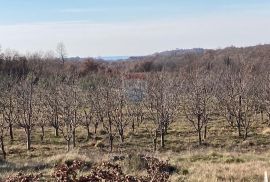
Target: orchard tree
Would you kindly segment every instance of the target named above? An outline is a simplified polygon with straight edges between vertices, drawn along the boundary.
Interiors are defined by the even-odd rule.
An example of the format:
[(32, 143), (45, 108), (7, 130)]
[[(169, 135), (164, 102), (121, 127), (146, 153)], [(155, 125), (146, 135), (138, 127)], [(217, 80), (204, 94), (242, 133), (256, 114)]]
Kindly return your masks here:
[(46, 110), (49, 124), (54, 128), (54, 132), (56, 137), (59, 137), (59, 133), (60, 123), (59, 118), (61, 114), (62, 111), (60, 110), (62, 109), (61, 104), (61, 87), (59, 81), (58, 81), (55, 79), (50, 79), (49, 82), (50, 82), (48, 85), (44, 95), (45, 99)]
[(204, 130), (204, 138), (206, 138), (207, 130), (207, 125), (210, 119), (211, 115), (214, 111), (215, 100), (214, 89), (214, 83), (212, 82), (213, 78), (211, 73), (198, 70), (196, 69), (187, 74), (184, 83), (184, 91), (182, 96), (182, 100), (183, 110), (186, 118), (192, 125), (198, 135), (198, 142), (200, 146), (202, 144), (203, 128)]
[(2, 95), (3, 93), (3, 101), (2, 99), (3, 105), (3, 116), (6, 123), (8, 124), (10, 141), (12, 142), (14, 140), (14, 136), (13, 127), (16, 121), (16, 114), (15, 99), (15, 95), (16, 95), (15, 91), (15, 87), (16, 81), (14, 78), (10, 77), (4, 77), (6, 78), (2, 78), (3, 88)]
[(40, 85), (38, 85), (36, 91), (35, 98), (34, 103), (35, 101), (36, 111), (37, 118), (36, 121), (36, 125), (41, 128), (41, 133), (40, 137), (41, 141), (43, 141), (45, 136), (45, 127), (47, 126), (48, 122), (46, 122), (50, 119), (50, 115), (48, 114), (48, 110), (46, 106), (45, 98), (45, 94), (44, 92), (45, 88)]
[(37, 113), (37, 107), (34, 102), (35, 98), (35, 84), (34, 84), (36, 79), (35, 75), (31, 74), (25, 80), (21, 80), (16, 90), (16, 103), (17, 113), (16, 111), (17, 117), (17, 122), (18, 126), (24, 129), (26, 135), (27, 145), (27, 150), (31, 150), (31, 135), (34, 127), (36, 123), (35, 122), (38, 117)]
[[(228, 122), (232, 127), (236, 127), (238, 132), (238, 136), (244, 139), (246, 139), (248, 135), (248, 131), (254, 122), (257, 108), (256, 99), (256, 94), (259, 85), (253, 72), (253, 65), (248, 64), (244, 62), (240, 62), (240, 66), (235, 70), (230, 67), (225, 70), (224, 71), (221, 76), (219, 89), (219, 93), (218, 97), (221, 108), (222, 114)], [(244, 134), (242, 133), (244, 130)]]
[(165, 72), (159, 72), (161, 73), (152, 74), (148, 76), (147, 83), (147, 88), (145, 101), (145, 105), (148, 112), (149, 116), (155, 127), (153, 134), (154, 138), (153, 140), (154, 144), (154, 149), (156, 149), (157, 133), (159, 133), (160, 137), (161, 147), (164, 148), (165, 146), (165, 136), (167, 132), (169, 125), (174, 121), (178, 113), (179, 109), (179, 93), (178, 91), (180, 87), (179, 86), (175, 75), (171, 75)]
[(0, 97), (0, 141), (1, 149), (3, 157), (3, 159), (6, 159), (6, 154), (4, 141), (6, 134), (7, 129), (9, 125), (8, 124), (5, 119), (5, 101), (4, 103), (5, 95), (4, 96), (3, 92), (5, 88), (3, 84), (0, 84), (0, 92), (1, 90)]
[(110, 78), (108, 76), (104, 77), (100, 77), (96, 78), (95, 85), (92, 89), (93, 95), (92, 99), (92, 103), (94, 107), (95, 114), (100, 124), (102, 124), (103, 129), (107, 132), (110, 145), (110, 151), (114, 150), (113, 149), (113, 144), (114, 138), (116, 134), (114, 129), (113, 126), (113, 112), (112, 114), (114, 107), (114, 90), (116, 85), (115, 78)]
[(6, 135), (6, 131), (8, 127), (7, 122), (6, 124), (4, 117), (5, 117), (4, 115), (4, 111), (2, 107), (0, 110), (0, 141), (1, 149), (3, 157), (3, 159), (6, 159), (6, 153), (5, 148), (4, 139)]
[(82, 93), (83, 91), (82, 96), (84, 99), (81, 101), (82, 105), (82, 112), (81, 125), (86, 129), (87, 133), (87, 140), (89, 140), (91, 136), (90, 129), (90, 125), (93, 124), (94, 126), (94, 130), (95, 134), (97, 133), (97, 129), (99, 124), (99, 121), (96, 115), (96, 108), (94, 105), (97, 103), (94, 103), (94, 97), (93, 88), (95, 87), (95, 83), (91, 80), (93, 80), (92, 77), (87, 77), (87, 78), (82, 80), (80, 84), (81, 85)]
[[(127, 108), (127, 102), (125, 89), (123, 86), (123, 84), (122, 84), (118, 86), (118, 89), (114, 89), (113, 91), (114, 93), (114, 97), (112, 97), (113, 101), (112, 120), (113, 124), (119, 135), (122, 143), (124, 142), (124, 132), (130, 122), (130, 118), (128, 117)], [(123, 81), (124, 80), (120, 81), (123, 82)]]
[(131, 125), (133, 133), (135, 130), (135, 126), (139, 127), (143, 122), (145, 113), (143, 100), (146, 94), (146, 87), (147, 83), (144, 75), (138, 75), (132, 76), (127, 76), (126, 77), (123, 81), (125, 90), (125, 94), (127, 105), (127, 112), (131, 121)]
[(77, 147), (76, 146), (76, 129), (78, 126), (80, 122), (81, 116), (79, 112), (80, 107), (81, 103), (79, 101), (79, 91), (76, 85), (74, 80), (68, 80), (68, 83), (61, 85), (61, 99), (60, 103), (61, 107), (61, 119), (60, 126), (59, 128), (62, 134), (62, 135), (67, 142), (67, 149), (69, 152), (70, 148), (70, 143), (72, 140), (73, 148)]

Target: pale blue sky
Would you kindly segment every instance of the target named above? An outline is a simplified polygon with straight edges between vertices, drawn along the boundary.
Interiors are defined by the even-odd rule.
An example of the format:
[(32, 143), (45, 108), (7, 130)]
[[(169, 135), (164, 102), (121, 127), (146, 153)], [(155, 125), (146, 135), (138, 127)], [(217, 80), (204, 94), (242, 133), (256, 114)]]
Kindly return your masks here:
[(240, 46), (244, 46), (270, 42), (270, 0), (0, 0), (0, 44), (5, 48), (13, 48), (23, 52), (44, 50), (42, 51), (54, 50), (57, 42), (62, 41), (65, 43), (70, 56), (100, 56), (123, 55), (140, 55), (153, 53), (159, 51), (180, 48), (190, 48), (194, 47), (213, 48), (224, 47), (232, 45)]

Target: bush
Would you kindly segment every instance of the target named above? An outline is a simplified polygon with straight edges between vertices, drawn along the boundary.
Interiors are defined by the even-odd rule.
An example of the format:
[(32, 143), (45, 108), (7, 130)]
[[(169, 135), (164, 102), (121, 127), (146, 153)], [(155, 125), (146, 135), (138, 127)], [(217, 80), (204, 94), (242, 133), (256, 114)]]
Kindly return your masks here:
[(99, 133), (101, 135), (106, 135), (107, 133), (108, 132), (104, 130), (100, 130)]
[(26, 174), (18, 173), (17, 175), (8, 177), (9, 178), (4, 179), (4, 181), (2, 182), (36, 182), (41, 180), (39, 179), (43, 176), (42, 175), (41, 173), (37, 175), (30, 174)]
[(95, 147), (100, 148), (104, 148), (105, 146), (105, 145), (102, 141), (98, 141), (95, 145)]
[(183, 169), (182, 174), (184, 175), (188, 175), (189, 173), (188, 169)]
[(125, 166), (127, 171), (132, 172), (138, 171), (146, 169), (147, 165), (147, 162), (142, 156), (134, 154), (135, 155), (129, 155), (129, 156), (125, 158), (124, 162), (124, 166)]
[[(103, 163), (90, 169), (86, 175), (82, 176), (80, 172), (86, 165), (84, 161), (75, 161), (69, 166), (66, 164), (56, 166), (52, 175), (56, 182), (77, 182), (100, 181), (121, 181), (144, 182), (150, 182), (148, 181), (157, 182), (167, 182), (169, 178), (169, 174), (163, 170), (168, 164), (159, 160), (154, 158), (147, 158), (141, 157), (147, 161), (147, 176), (141, 177), (130, 176), (123, 173), (122, 168), (117, 164), (107, 163)], [(22, 181), (25, 182), (35, 182), (33, 181)]]

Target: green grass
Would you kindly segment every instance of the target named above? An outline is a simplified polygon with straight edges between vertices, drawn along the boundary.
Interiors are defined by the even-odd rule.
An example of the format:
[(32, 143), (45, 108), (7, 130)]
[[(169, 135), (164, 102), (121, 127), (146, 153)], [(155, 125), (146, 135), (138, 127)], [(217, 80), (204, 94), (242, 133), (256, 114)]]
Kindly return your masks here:
[[(158, 151), (153, 153), (153, 141), (143, 124), (139, 127), (136, 127), (134, 133), (130, 130), (125, 130), (125, 142), (121, 143), (119, 137), (115, 135), (113, 153), (109, 153), (109, 142), (107, 134), (100, 127), (96, 135), (91, 127), (91, 138), (87, 140), (86, 132), (84, 128), (78, 127), (77, 132), (77, 148), (66, 154), (66, 142), (62, 137), (60, 132), (60, 137), (55, 137), (53, 129), (47, 127), (45, 137), (43, 142), (40, 141), (40, 128), (36, 128), (33, 132), (32, 139), (32, 151), (26, 151), (25, 136), (24, 130), (19, 129), (15, 129), (15, 138), (13, 142), (10, 142), (8, 136), (5, 140), (7, 155), (7, 161), (0, 161), (0, 178), (22, 171), (26, 173), (37, 173), (42, 172), (49, 179), (54, 164), (81, 158), (91, 164), (99, 163), (102, 161), (110, 161), (115, 156), (132, 154), (135, 156), (138, 154), (144, 154), (157, 157), (163, 160), (167, 160), (179, 170), (171, 176), (171, 181), (215, 181), (219, 180), (228, 181), (261, 181), (265, 169), (270, 172), (270, 154), (267, 153), (270, 148), (270, 130), (266, 123), (263, 124), (258, 121), (257, 125), (252, 126), (251, 134), (245, 142), (237, 136), (237, 131), (229, 126), (223, 119), (217, 118), (209, 123), (208, 135), (202, 146), (198, 146), (198, 139), (197, 134), (189, 123), (180, 117), (177, 122), (173, 123), (168, 129), (168, 133), (165, 137), (165, 149), (160, 148), (160, 140), (158, 137)], [(144, 173), (141, 167), (142, 163), (134, 157), (123, 161), (118, 161), (128, 173), (139, 175)]]

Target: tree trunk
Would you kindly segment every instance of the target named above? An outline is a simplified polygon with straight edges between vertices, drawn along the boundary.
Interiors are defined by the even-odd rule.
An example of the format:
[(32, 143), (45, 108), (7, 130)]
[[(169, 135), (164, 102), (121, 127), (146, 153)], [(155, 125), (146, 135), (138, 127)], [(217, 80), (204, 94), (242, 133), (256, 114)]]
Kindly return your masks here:
[(70, 150), (70, 139), (68, 139), (67, 142), (67, 152), (71, 151)]
[(165, 129), (164, 127), (165, 131), (164, 130), (165, 134), (168, 134), (168, 123), (166, 121), (165, 125)]
[(198, 130), (198, 135), (199, 145), (202, 145), (202, 141), (201, 130), (202, 129), (201, 124), (201, 117), (202, 116), (198, 115), (197, 120), (198, 129), (197, 132)]
[(13, 130), (13, 126), (10, 122), (9, 126), (9, 130), (10, 140), (13, 141), (14, 139)]
[(260, 114), (261, 112), (261, 122), (265, 121), (264, 120), (263, 110), (261, 110)]
[(132, 120), (132, 130), (134, 133), (135, 129), (135, 124), (133, 118)]
[(41, 126), (41, 130), (42, 132), (41, 137), (41, 141), (45, 141), (44, 140), (45, 133), (44, 126)]
[(0, 138), (1, 148), (3, 155), (3, 159), (6, 159), (6, 153), (4, 145), (4, 139), (2, 135)]
[(139, 119), (137, 115), (137, 127), (139, 127), (141, 122), (142, 122), (142, 117), (141, 115)]
[(123, 128), (120, 128), (118, 131), (121, 141), (121, 143), (124, 143), (124, 132)]
[(157, 149), (157, 141), (158, 135), (158, 131), (156, 129), (155, 134), (153, 141), (154, 147), (154, 151), (158, 150)]
[(164, 127), (162, 127), (160, 133), (161, 131), (161, 137), (160, 135), (161, 139), (160, 137), (161, 141), (161, 148), (164, 148), (165, 146), (165, 138), (164, 140), (165, 136), (165, 131)]
[(239, 96), (239, 104), (238, 119), (238, 123), (237, 124), (239, 137), (241, 137), (242, 136), (241, 131), (241, 126), (242, 116), (242, 112), (241, 114), (242, 110), (241, 108), (242, 106), (242, 98), (243, 97)]
[(98, 122), (95, 123), (94, 131), (95, 135), (97, 133), (98, 123)]
[(238, 121), (237, 126), (238, 132), (238, 136), (241, 137), (242, 137), (241, 129), (241, 125), (240, 121)]
[(123, 134), (120, 135), (121, 143), (124, 143), (124, 138)]
[(27, 144), (27, 150), (30, 150), (31, 148), (31, 133), (29, 128), (26, 128)]
[(72, 131), (72, 136), (73, 148), (77, 147), (76, 146), (76, 132), (75, 127)]
[(114, 151), (113, 150), (113, 138), (112, 134), (109, 135), (110, 145), (110, 152)]
[(201, 135), (201, 131), (202, 130), (198, 131), (199, 144), (200, 145), (202, 145), (202, 139)]
[(87, 139), (88, 141), (91, 137), (90, 134), (90, 130), (89, 125), (86, 126), (87, 132)]
[(245, 131), (244, 140), (246, 140), (248, 136), (248, 128), (245, 128)]
[(155, 138), (153, 139), (154, 151), (158, 150), (157, 149), (157, 138)]
[(205, 124), (204, 131), (204, 140), (206, 140), (207, 136), (207, 124)]
[(58, 137), (59, 137), (59, 131), (58, 127), (55, 127), (55, 136)]

